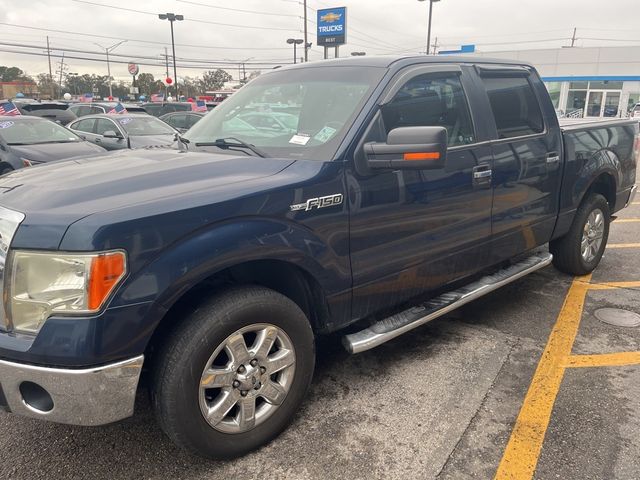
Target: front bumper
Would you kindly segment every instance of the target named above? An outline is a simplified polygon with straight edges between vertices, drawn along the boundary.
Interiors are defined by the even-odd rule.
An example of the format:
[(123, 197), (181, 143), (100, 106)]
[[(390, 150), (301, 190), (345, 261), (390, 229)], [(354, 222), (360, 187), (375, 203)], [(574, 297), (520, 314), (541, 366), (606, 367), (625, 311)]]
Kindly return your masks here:
[(107, 365), (85, 369), (67, 369), (42, 367), (0, 360), (0, 405), (10, 412), (21, 415), (60, 423), (89, 426), (108, 424), (133, 415), (136, 391), (144, 359), (142, 355), (127, 360)]

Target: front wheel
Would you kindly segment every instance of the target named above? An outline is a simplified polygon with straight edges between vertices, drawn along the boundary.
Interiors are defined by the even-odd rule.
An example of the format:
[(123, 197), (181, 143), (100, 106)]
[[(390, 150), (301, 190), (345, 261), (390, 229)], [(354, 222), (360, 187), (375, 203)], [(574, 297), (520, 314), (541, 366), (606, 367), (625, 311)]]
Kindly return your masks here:
[(173, 332), (161, 352), (154, 376), (152, 395), (156, 415), (163, 430), (175, 443), (191, 452), (208, 458), (221, 459), (237, 457), (263, 445), (279, 434), (289, 423), (304, 398), (312, 377), (315, 359), (313, 334), (306, 316), (294, 302), (277, 292), (261, 287), (246, 287), (231, 290), (215, 297), (199, 308)]
[(608, 238), (610, 222), (610, 209), (607, 201), (601, 194), (593, 194), (583, 201), (577, 212), (569, 232), (565, 236), (550, 242), (550, 250), (554, 257), (553, 262), (558, 269), (566, 273), (574, 275), (584, 275), (593, 271), (599, 263), (605, 250)]

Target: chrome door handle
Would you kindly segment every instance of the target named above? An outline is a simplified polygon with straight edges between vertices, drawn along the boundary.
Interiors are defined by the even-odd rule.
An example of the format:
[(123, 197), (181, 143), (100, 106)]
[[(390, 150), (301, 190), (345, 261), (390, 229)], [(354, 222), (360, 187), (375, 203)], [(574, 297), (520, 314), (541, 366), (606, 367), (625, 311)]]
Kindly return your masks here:
[(487, 178), (492, 176), (492, 170), (490, 169), (486, 169), (488, 170), (473, 171), (473, 178), (476, 179), (480, 179)]
[(560, 161), (560, 157), (557, 153), (553, 152), (547, 155), (546, 163), (549, 164), (557, 163)]

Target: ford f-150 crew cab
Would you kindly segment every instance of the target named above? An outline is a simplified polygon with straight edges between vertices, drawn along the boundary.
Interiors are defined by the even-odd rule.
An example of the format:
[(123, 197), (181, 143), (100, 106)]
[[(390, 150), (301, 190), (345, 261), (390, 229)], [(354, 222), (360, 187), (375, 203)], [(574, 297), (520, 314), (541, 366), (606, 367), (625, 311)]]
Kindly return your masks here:
[[(303, 400), (314, 371), (314, 341), (317, 336), (344, 329), (344, 345), (352, 354), (372, 348), (549, 263), (570, 274), (587, 274), (597, 266), (605, 249), (611, 218), (633, 199), (638, 151), (638, 120), (616, 120), (560, 126), (545, 87), (532, 66), (504, 61), (424, 56), (411, 58), (365, 57), (312, 63), (274, 70), (250, 82), (189, 130), (180, 140), (180, 150), (144, 149), (26, 169), (0, 178), (0, 254), (2, 301), (0, 312), (0, 403), (13, 414), (78, 425), (100, 425), (132, 416), (137, 389), (148, 387), (159, 424), (172, 440), (189, 451), (215, 459), (237, 456), (263, 445), (286, 427)], [(260, 112), (265, 125), (243, 121), (252, 112)], [(285, 121), (267, 121), (275, 111)]]

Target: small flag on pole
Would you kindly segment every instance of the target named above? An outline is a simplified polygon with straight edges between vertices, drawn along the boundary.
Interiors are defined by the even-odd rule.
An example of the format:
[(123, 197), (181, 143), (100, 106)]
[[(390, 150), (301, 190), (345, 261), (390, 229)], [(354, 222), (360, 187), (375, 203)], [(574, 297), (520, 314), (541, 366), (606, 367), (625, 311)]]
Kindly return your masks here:
[(0, 103), (0, 115), (6, 115), (10, 116), (21, 115), (21, 113), (16, 106), (16, 105), (9, 101), (5, 102)]
[(126, 114), (128, 113), (126, 109), (121, 103), (117, 103), (115, 107), (108, 112), (106, 113), (111, 114)]
[(152, 94), (150, 98), (151, 100), (151, 102), (163, 102), (164, 100), (164, 94), (160, 93), (156, 94)]
[(204, 100), (197, 100), (197, 101), (191, 104), (192, 110), (192, 111), (197, 112), (207, 112), (207, 109), (206, 104)]

